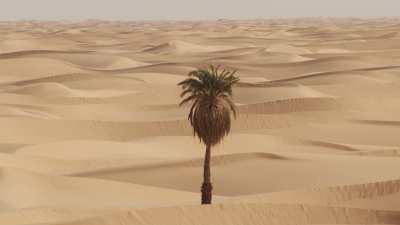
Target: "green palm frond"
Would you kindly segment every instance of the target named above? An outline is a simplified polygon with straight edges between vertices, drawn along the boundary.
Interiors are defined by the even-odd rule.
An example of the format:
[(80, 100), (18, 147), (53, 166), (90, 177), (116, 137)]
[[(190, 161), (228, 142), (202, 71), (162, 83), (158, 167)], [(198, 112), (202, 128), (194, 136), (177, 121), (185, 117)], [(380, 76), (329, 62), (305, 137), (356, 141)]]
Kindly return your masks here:
[(214, 145), (218, 143), (230, 132), (231, 124), (231, 114), (233, 114), (236, 119), (236, 108), (232, 99), (233, 95), (232, 87), (240, 80), (236, 75), (236, 71), (230, 71), (226, 69), (221, 69), (221, 66), (212, 66), (207, 69), (199, 69), (192, 71), (188, 74), (188, 78), (178, 84), (183, 89), (181, 96), (183, 99), (180, 104), (181, 105), (192, 103), (188, 117), (194, 131), (194, 134), (199, 137), (199, 139), (207, 144)]

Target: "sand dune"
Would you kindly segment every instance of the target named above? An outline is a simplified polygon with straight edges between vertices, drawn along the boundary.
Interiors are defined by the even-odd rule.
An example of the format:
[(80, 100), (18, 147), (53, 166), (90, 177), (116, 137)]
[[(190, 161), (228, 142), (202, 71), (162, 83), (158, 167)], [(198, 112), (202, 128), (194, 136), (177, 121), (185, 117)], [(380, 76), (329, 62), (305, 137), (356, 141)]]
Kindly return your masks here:
[(295, 54), (301, 54), (299, 55), (305, 54), (309, 54), (312, 52), (308, 50), (308, 49), (284, 44), (276, 44), (278, 45), (269, 46), (271, 47), (267, 48), (267, 51), (274, 52), (286, 53)]
[(156, 84), (163, 84), (176, 85), (184, 79), (185, 77), (177, 75), (172, 74), (152, 73), (135, 73), (131, 74), (121, 74), (117, 76), (126, 77), (137, 79), (147, 83)]
[[(140, 22), (87, 20), (79, 22), (25, 21), (1, 23), (0, 52), (0, 200), (0, 224), (15, 225), (32, 225), (201, 224), (273, 224), (277, 225), (314, 224), (398, 224), (400, 220), (400, 147), (400, 106), (400, 62), (399, 21), (395, 19), (290, 19), (235, 21), (228, 20), (193, 22), (174, 21)], [(222, 65), (237, 71), (241, 81), (234, 89), (234, 98), (239, 116), (233, 121), (231, 132), (220, 145), (214, 146), (211, 158), (214, 206), (199, 206), (205, 146), (194, 138), (187, 116), (189, 106), (179, 107), (181, 89), (177, 85), (190, 71), (209, 64)]]
[(114, 97), (128, 94), (133, 93), (128, 91), (108, 90), (103, 90), (99, 91), (93, 90), (78, 90), (69, 88), (64, 85), (57, 83), (49, 83), (41, 82), (41, 83), (24, 86), (17, 88), (8, 92), (13, 93), (34, 96), (55, 98), (60, 97), (71, 98), (75, 97), (76, 98), (80, 97), (91, 98), (91, 97), (100, 98)]
[[(365, 158), (359, 162), (356, 159), (349, 156), (334, 156), (326, 157), (320, 156), (316, 157), (304, 155), (283, 155), (247, 153), (243, 155), (236, 155), (220, 156), (213, 158), (214, 181), (217, 183), (223, 183), (223, 186), (214, 186), (215, 194), (231, 196), (245, 195), (283, 190), (298, 189), (309, 187), (307, 184), (312, 184), (312, 187), (331, 186), (335, 184), (351, 184), (364, 183), (377, 180), (385, 180), (397, 178), (397, 173), (391, 170), (396, 167), (398, 159), (380, 158), (371, 157)], [(83, 174), (80, 176), (89, 176), (126, 182), (139, 183), (161, 187), (172, 188), (194, 192), (198, 189), (198, 184), (201, 180), (201, 159), (197, 161), (185, 161), (177, 163), (151, 165), (147, 167), (140, 166), (131, 168), (95, 172), (88, 174)], [(289, 176), (296, 170), (296, 177), (289, 180), (278, 180), (277, 175), (272, 171), (280, 171), (279, 176)], [(265, 176), (265, 182), (260, 182), (260, 178), (256, 177), (252, 178), (247, 176), (248, 173), (258, 173), (262, 172)], [(380, 165), (375, 174), (364, 174), (365, 169), (375, 165)], [(171, 184), (168, 179), (179, 179), (180, 184)], [(341, 176), (346, 171), (346, 177)], [(240, 182), (245, 179), (246, 183)]]
[(233, 47), (225, 46), (203, 46), (178, 40), (174, 40), (154, 47), (149, 48), (144, 50), (144, 52), (157, 53), (181, 54), (196, 53), (209, 52), (213, 52), (226, 50), (231, 48)]
[(111, 70), (127, 68), (137, 67), (146, 65), (146, 63), (139, 62), (126, 57), (110, 56), (103, 56), (105, 55), (90, 53), (92, 54), (76, 54), (78, 53), (69, 54), (68, 53), (50, 54), (39, 55), (39, 57), (51, 58), (55, 59), (64, 60), (71, 63), (81, 66), (85, 68)]
[(231, 51), (227, 52), (224, 56), (217, 57), (212, 59), (213, 61), (224, 62), (232, 62), (250, 61), (254, 63), (264, 64), (267, 63), (273, 64), (280, 63), (299, 62), (311, 60), (313, 59), (299, 55), (303, 53), (301, 53), (294, 51), (293, 52), (281, 51), (276, 52), (263, 48), (262, 49), (258, 49), (254, 52), (235, 52)]
[[(135, 121), (131, 122), (118, 121), (93, 121), (71, 120), (37, 120), (29, 118), (6, 118), (0, 118), (6, 126), (12, 127), (12, 129), (6, 131), (0, 132), (0, 136), (2, 137), (4, 142), (40, 143), (44, 141), (83, 139), (87, 139), (119, 141), (128, 141), (138, 137), (172, 135), (191, 135), (189, 126), (185, 120), (173, 121), (151, 121), (139, 122)], [(264, 122), (262, 116), (247, 116), (237, 123), (237, 130), (244, 130), (248, 127), (268, 127), (285, 126), (286, 122), (275, 121), (269, 122), (267, 117)]]
[(262, 114), (281, 113), (285, 113), (307, 111), (317, 111), (334, 110), (340, 108), (340, 104), (333, 98), (314, 97), (312, 98), (280, 100), (272, 102), (257, 104), (244, 105), (239, 107), (239, 112), (243, 113), (252, 114)]
[(12, 36), (10, 39), (1, 41), (0, 44), (0, 53), (6, 53), (22, 51), (37, 50), (54, 50), (59, 51), (77, 49), (77, 44), (72, 41), (60, 38), (49, 38), (45, 40), (43, 39), (32, 38), (20, 39), (14, 39)]
[(102, 72), (105, 72), (113, 74), (136, 73), (140, 72), (155, 73), (164, 73), (182, 75), (187, 75), (187, 73), (195, 68), (195, 67), (188, 65), (180, 65), (176, 63), (158, 63), (146, 66), (129, 68), (112, 70), (104, 71)]
[[(50, 158), (70, 160), (79, 160), (102, 159), (121, 158), (125, 156), (144, 157), (162, 158), (157, 156), (161, 152), (150, 152), (145, 149), (148, 148), (152, 145), (157, 145), (157, 143), (153, 144), (152, 143), (132, 142), (125, 143), (121, 142), (102, 141), (86, 140), (79, 141), (68, 141), (36, 145), (24, 147), (17, 150), (17, 155), (27, 155), (42, 156), (46, 158)], [(87, 146), (81, 150), (76, 149), (79, 146)], [(181, 158), (180, 154), (175, 154), (175, 157)], [(174, 158), (174, 153), (168, 156)], [(78, 155), (76, 151), (82, 151)], [(179, 145), (175, 148), (181, 148)], [(162, 141), (158, 141), (163, 145)], [(136, 149), (136, 151), (132, 151), (132, 149)]]
[[(326, 98), (334, 98), (334, 96), (330, 96), (322, 92), (306, 86), (298, 85), (277, 85), (275, 86), (271, 85), (266, 88), (262, 88), (248, 87), (238, 88), (237, 92), (239, 95), (236, 99), (237, 102), (241, 104), (267, 103), (272, 101), (285, 100), (295, 99)], [(265, 84), (272, 83), (267, 81)]]
[(111, 212), (107, 210), (95, 210), (71, 209), (49, 208), (44, 207), (42, 208), (32, 208), (17, 210), (12, 211), (14, 212), (3, 212), (0, 217), (1, 217), (1, 221), (10, 225), (15, 225), (22, 224), (26, 225), (49, 224), (62, 223), (79, 220), (86, 218), (92, 218), (96, 216), (102, 215), (106, 215)]
[(6, 59), (19, 58), (21, 59), (30, 57), (39, 58), (56, 59), (61, 61), (65, 61), (85, 68), (96, 69), (112, 70), (119, 69), (137, 67), (147, 65), (146, 63), (136, 61), (126, 57), (116, 56), (107, 56), (100, 54), (93, 53), (92, 51), (66, 51), (44, 50), (29, 50), (25, 51), (20, 51), (8, 53), (4, 53), (0, 55), (0, 58)]
[(4, 59), (0, 60), (0, 65), (2, 69), (2, 73), (1, 77), (3, 82), (15, 81), (19, 81), (29, 79), (39, 78), (41, 77), (58, 75), (68, 73), (77, 73), (82, 71), (80, 69), (66, 63), (61, 62), (57, 60), (51, 59), (29, 58), (19, 59), (21, 58), (14, 58), (12, 59)]
[(69, 54), (67, 53), (74, 54), (84, 53), (88, 53), (91, 51), (64, 51), (58, 50), (60, 51), (54, 50), (21, 50), (23, 51), (19, 51), (4, 53), (0, 54), (0, 58), (3, 59), (18, 58), (22, 58), (31, 56), (39, 56), (49, 54)]
[[(367, 208), (383, 210), (387, 210), (389, 209), (397, 211), (399, 207), (398, 202), (399, 189), (398, 180), (387, 180), (389, 181), (377, 182), (355, 185), (347, 185), (334, 187), (313, 189), (301, 191), (283, 192), (249, 196), (246, 202), (267, 202), (277, 204), (284, 204), (291, 203), (319, 205), (324, 205), (357, 208)], [(242, 201), (238, 199), (231, 199), (235, 201)]]
[(56, 116), (52, 115), (49, 113), (43, 112), (47, 110), (43, 110), (33, 107), (19, 106), (7, 105), (3, 105), (5, 106), (0, 106), (0, 114), (1, 116), (24, 117), (35, 118), (39, 119), (56, 118)]
[[(106, 181), (92, 179), (64, 177), (39, 174), (16, 169), (6, 168), (1, 168), (2, 177), (1, 181), (2, 185), (1, 189), (2, 205), (2, 210), (7, 210), (39, 207), (70, 208), (91, 209), (119, 209), (141, 207), (149, 207), (170, 205), (174, 205), (173, 201), (183, 203), (189, 203), (197, 199), (197, 195), (193, 193), (182, 192), (171, 190), (135, 185)], [(146, 195), (142, 194), (152, 192), (153, 200)], [(106, 195), (102, 194), (105, 190), (108, 194)], [(164, 198), (163, 202), (160, 198)]]
[(90, 89), (88, 90), (97, 89), (101, 89), (104, 87), (109, 87), (110, 84), (114, 84), (120, 88), (118, 89), (127, 89), (131, 90), (133, 85), (134, 86), (137, 84), (142, 84), (144, 81), (137, 78), (133, 78), (113, 77), (107, 74), (102, 74), (80, 73), (74, 73), (70, 74), (65, 74), (54, 76), (42, 77), (44, 78), (31, 79), (9, 83), (10, 86), (19, 86), (46, 83), (58, 83), (66, 85), (72, 88), (83, 89)]
[(15, 94), (5, 93), (0, 93), (0, 101), (2, 105), (17, 105), (14, 103), (18, 103), (18, 105), (37, 106), (42, 106), (46, 104), (46, 103), (47, 102), (42, 99), (35, 97), (24, 95)]
[(151, 210), (140, 210), (122, 213), (113, 215), (78, 221), (65, 223), (60, 223), (67, 225), (79, 225), (83, 224), (94, 225), (111, 225), (116, 223), (135, 224), (192, 224), (194, 220), (198, 224), (249, 224), (276, 224), (278, 220), (280, 224), (323, 224), (327, 223), (332, 224), (389, 224), (398, 222), (398, 213), (393, 211), (354, 209), (335, 207), (324, 207), (300, 205), (293, 205), (289, 206), (283, 205), (273, 205), (258, 203), (251, 204), (219, 205), (208, 207), (188, 207), (164, 208)]
[(301, 76), (288, 78), (286, 79), (274, 80), (275, 82), (290, 81), (299, 80), (312, 77), (321, 76), (332, 75), (339, 74), (343, 74), (355, 72), (374, 71), (381, 71), (394, 69), (398, 69), (400, 67), (398, 66), (386, 66), (382, 67), (369, 67), (356, 69), (352, 69), (340, 71), (320, 72), (302, 75)]

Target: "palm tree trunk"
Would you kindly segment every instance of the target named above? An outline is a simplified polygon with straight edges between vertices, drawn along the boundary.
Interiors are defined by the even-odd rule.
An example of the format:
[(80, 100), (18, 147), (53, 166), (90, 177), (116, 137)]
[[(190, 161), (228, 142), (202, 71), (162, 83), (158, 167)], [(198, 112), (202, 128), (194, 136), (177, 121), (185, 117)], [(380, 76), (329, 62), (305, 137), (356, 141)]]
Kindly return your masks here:
[(201, 190), (202, 192), (202, 204), (211, 204), (212, 200), (212, 190), (211, 175), (210, 170), (211, 150), (211, 146), (207, 144), (206, 149), (205, 157), (204, 161), (204, 165), (203, 182)]

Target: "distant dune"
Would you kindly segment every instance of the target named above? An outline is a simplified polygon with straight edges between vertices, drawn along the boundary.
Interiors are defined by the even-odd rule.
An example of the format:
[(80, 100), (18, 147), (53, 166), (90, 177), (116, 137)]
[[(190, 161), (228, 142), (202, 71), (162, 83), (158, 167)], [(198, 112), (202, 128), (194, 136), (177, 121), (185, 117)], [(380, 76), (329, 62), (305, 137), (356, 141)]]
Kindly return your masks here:
[(208, 52), (213, 52), (231, 49), (234, 47), (224, 46), (204, 46), (191, 43), (177, 40), (174, 40), (169, 42), (161, 44), (157, 46), (149, 48), (144, 50), (144, 52), (158, 53), (177, 54), (199, 53)]

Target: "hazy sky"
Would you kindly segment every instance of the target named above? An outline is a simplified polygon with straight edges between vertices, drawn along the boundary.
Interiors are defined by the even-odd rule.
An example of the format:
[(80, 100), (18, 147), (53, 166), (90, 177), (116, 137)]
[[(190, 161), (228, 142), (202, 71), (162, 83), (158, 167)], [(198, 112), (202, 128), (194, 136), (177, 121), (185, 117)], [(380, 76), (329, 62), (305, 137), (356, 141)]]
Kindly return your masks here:
[(313, 17), (317, 16), (338, 17), (379, 17), (400, 16), (400, 0), (0, 0), (0, 20), (29, 19), (42, 19), (46, 20), (71, 19), (71, 20), (92, 18), (97, 19), (131, 20), (174, 19), (182, 20), (187, 19), (217, 19), (221, 18), (234, 19), (268, 18), (285, 17)]

